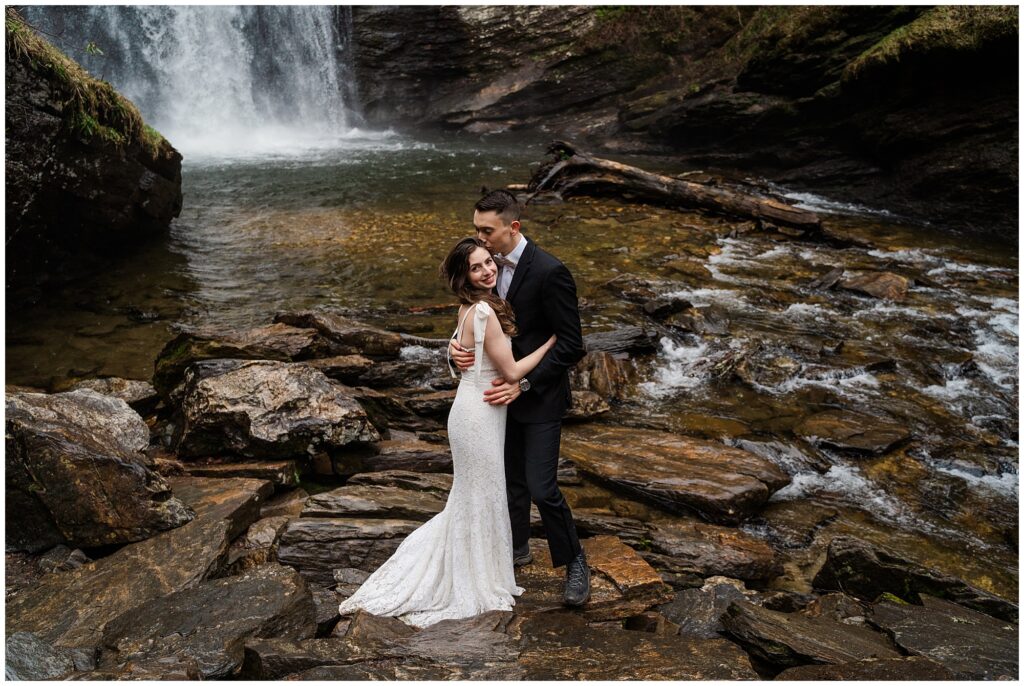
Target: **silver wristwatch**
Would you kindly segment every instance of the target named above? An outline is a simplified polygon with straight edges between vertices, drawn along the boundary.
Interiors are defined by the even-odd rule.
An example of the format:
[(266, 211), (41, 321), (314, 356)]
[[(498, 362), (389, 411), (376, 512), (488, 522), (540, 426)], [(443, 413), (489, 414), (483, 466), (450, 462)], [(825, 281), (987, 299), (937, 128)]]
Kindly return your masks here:
[(524, 377), (518, 381), (521, 392), (525, 392), (530, 391), (531, 385), (528, 379)]

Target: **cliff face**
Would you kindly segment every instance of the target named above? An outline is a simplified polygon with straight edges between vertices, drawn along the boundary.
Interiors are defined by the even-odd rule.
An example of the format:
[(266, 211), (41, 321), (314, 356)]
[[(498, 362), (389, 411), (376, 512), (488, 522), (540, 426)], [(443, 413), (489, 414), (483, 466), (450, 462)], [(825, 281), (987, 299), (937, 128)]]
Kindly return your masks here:
[(736, 169), (841, 199), (875, 206), (947, 228), (1015, 236), (1017, 228), (1017, 7), (708, 7), (569, 7), (355, 8), (356, 74), (370, 123), (452, 128), (476, 132), (539, 129), (595, 149), (670, 154), (696, 165)]
[(164, 229), (181, 211), (181, 156), (162, 136), (144, 124), (135, 107), (108, 84), (91, 78), (82, 68), (33, 33), (10, 9), (6, 14), (6, 230), (8, 283), (40, 282), (69, 275), (84, 257), (128, 245)]

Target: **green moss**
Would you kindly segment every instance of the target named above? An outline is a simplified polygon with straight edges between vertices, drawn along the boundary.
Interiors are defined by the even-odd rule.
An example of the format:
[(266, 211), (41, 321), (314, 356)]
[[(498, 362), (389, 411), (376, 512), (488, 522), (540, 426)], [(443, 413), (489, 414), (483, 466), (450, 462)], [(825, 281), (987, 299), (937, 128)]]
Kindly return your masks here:
[(85, 137), (99, 137), (118, 146), (139, 142), (155, 156), (166, 143), (161, 135), (145, 125), (137, 108), (120, 94), (107, 82), (93, 78), (76, 62), (68, 57), (30, 28), (13, 8), (7, 7), (5, 14), (7, 60), (20, 62), (53, 85), (56, 93), (62, 100), (65, 127), (77, 135)]
[(996, 40), (1016, 37), (1018, 33), (1018, 8), (1014, 6), (940, 6), (927, 11), (914, 21), (891, 32), (851, 62), (844, 71), (843, 80), (855, 79), (870, 69), (901, 61), (911, 54), (918, 54), (941, 50), (964, 52), (976, 51), (984, 45)]
[(889, 592), (882, 592), (876, 600), (876, 602), (888, 602), (900, 605), (910, 605), (910, 603), (895, 595)]

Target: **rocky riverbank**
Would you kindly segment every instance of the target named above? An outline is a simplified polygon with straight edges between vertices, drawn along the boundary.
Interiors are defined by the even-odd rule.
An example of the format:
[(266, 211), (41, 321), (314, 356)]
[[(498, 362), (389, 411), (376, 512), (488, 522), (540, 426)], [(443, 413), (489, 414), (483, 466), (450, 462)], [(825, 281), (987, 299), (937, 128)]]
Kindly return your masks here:
[(157, 132), (145, 124), (136, 107), (106, 82), (94, 78), (25, 24), (14, 9), (6, 8), (6, 54), (5, 133), (7, 284), (30, 284), (65, 281), (89, 271), (95, 258), (163, 233), (182, 207), (180, 154)]
[(540, 131), (548, 138), (567, 138), (596, 151), (663, 154), (691, 168), (732, 170), (742, 176), (760, 174), (779, 184), (886, 210), (937, 226), (1015, 239), (1017, 230), (1017, 81), (1011, 68), (1017, 57), (1018, 11), (1016, 7), (558, 7), (358, 7), (353, 15), (355, 72), (364, 116), (373, 125), (447, 128), (475, 134)]
[[(409, 360), (402, 350), (431, 342), (384, 330), (325, 310), (284, 313), (256, 328), (187, 330), (168, 343), (156, 362), (153, 384), (104, 378), (58, 393), (7, 387), (7, 528), (7, 590), (7, 671), (9, 678), (498, 679), (803, 679), (812, 678), (961, 679), (1017, 678), (1017, 604), (918, 561), (908, 551), (871, 541), (822, 508), (799, 514), (767, 499), (792, 479), (760, 450), (660, 430), (622, 427), (605, 421), (637, 359), (651, 354), (644, 328), (587, 336), (589, 353), (572, 377), (580, 405), (566, 434), (559, 480), (574, 510), (594, 577), (592, 600), (579, 612), (560, 606), (561, 573), (552, 570), (537, 518), (533, 564), (516, 572), (526, 591), (512, 612), (492, 613), (416, 630), (394, 619), (362, 614), (340, 618), (336, 607), (421, 523), (442, 509), (452, 479), (444, 422), (455, 392), (439, 355)], [(738, 524), (767, 521), (776, 534), (760, 539)]]

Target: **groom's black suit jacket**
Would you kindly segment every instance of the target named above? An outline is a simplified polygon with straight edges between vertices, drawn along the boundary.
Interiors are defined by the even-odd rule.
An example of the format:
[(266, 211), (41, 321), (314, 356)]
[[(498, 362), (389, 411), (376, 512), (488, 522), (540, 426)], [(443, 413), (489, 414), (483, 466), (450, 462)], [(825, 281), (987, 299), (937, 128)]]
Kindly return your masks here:
[(585, 355), (575, 283), (570, 272), (561, 261), (541, 249), (531, 240), (527, 244), (517, 265), (506, 298), (514, 310), (518, 332), (512, 340), (513, 354), (517, 360), (539, 348), (552, 334), (558, 335), (556, 344), (527, 376), (532, 388), (518, 397), (509, 407), (509, 416), (522, 423), (535, 423), (559, 420), (571, 405), (568, 371)]

